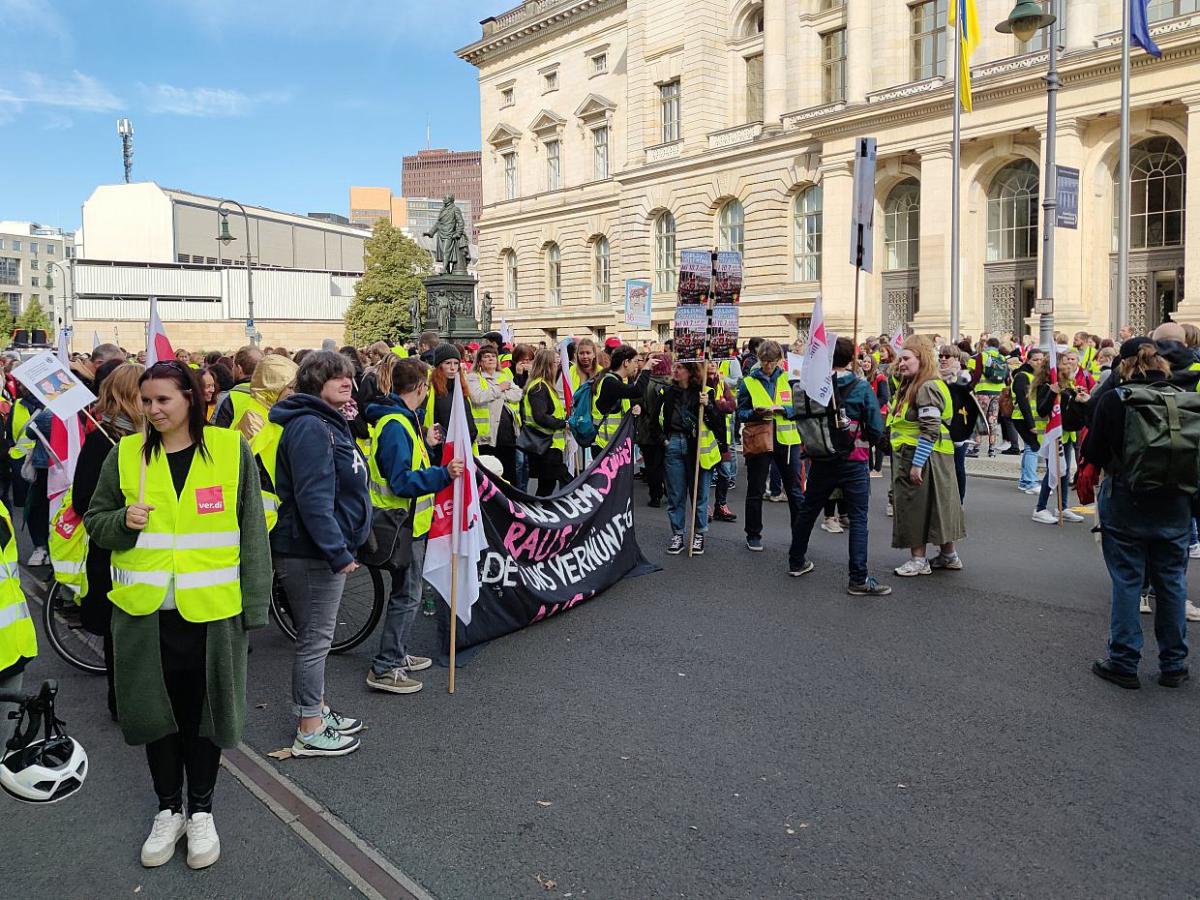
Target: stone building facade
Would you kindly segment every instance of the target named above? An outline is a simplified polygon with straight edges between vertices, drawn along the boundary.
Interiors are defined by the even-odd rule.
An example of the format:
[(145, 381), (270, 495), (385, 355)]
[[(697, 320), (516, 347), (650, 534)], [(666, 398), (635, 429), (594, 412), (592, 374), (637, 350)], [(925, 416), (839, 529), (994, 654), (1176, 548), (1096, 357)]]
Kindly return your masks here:
[[(898, 325), (946, 333), (949, 320), (952, 83), (947, 80), (946, 0), (532, 0), (484, 22), (482, 37), (458, 53), (479, 69), (484, 202), (480, 224), (480, 290), (488, 289), (521, 340), (616, 332), (627, 339), (665, 335), (674, 310), (676, 251), (689, 247), (743, 250), (742, 333), (790, 339), (803, 330), (818, 293), (834, 330), (850, 332), (855, 281), (849, 251), (854, 140), (863, 135), (878, 139), (874, 271), (861, 281), (860, 333), (892, 332)], [(984, 41), (973, 57), (974, 111), (962, 117), (962, 328), (968, 333), (1037, 330), (1031, 307), (1039, 293), (1040, 189), (1046, 115), (1046, 33), (1024, 45), (993, 30), (1011, 9), (1010, 0), (977, 0)], [(1200, 145), (1200, 18), (1194, 0), (1150, 0), (1150, 16), (1162, 60), (1133, 51), (1131, 322), (1146, 328), (1168, 315), (1200, 321), (1200, 166), (1187, 166), (1188, 148)], [(1081, 170), (1078, 229), (1058, 228), (1054, 291), (1058, 328), (1108, 333), (1116, 327), (1115, 177), (1119, 148), (1121, 0), (1069, 0), (1061, 30), (1057, 163)], [(641, 333), (623, 325), (623, 283), (629, 277), (654, 281), (654, 325)]]

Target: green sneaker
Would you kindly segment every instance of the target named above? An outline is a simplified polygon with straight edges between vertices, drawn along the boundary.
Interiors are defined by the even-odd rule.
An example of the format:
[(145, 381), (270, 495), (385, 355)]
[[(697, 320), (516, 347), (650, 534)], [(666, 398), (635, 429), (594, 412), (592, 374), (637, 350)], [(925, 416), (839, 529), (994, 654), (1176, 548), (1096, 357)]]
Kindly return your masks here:
[(326, 727), (312, 735), (297, 733), (291, 749), (293, 757), (340, 756), (347, 755), (357, 750), (361, 744), (358, 738), (341, 734), (330, 727)]
[(324, 727), (332, 729), (342, 735), (355, 735), (363, 729), (364, 725), (362, 720), (344, 716), (334, 711), (330, 707), (325, 707), (322, 714)]

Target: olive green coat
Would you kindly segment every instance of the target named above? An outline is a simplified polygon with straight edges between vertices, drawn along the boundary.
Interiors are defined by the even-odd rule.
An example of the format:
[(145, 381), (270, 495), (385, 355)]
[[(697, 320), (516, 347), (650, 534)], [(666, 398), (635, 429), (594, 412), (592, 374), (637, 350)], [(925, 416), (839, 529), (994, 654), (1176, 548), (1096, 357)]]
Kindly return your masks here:
[[(208, 623), (206, 645), (207, 662), (206, 695), (199, 733), (225, 749), (237, 745), (244, 730), (248, 631), (266, 625), (271, 585), (272, 567), (257, 466), (244, 440), (241, 449), (237, 514), (241, 534), (240, 569), (243, 610), (239, 616)], [(148, 743), (178, 731), (163, 678), (158, 612), (134, 617), (114, 607), (112, 621), (114, 669), (118, 714), (125, 741), (133, 745)], [(84, 522), (91, 541), (113, 552), (134, 548), (138, 532), (125, 527), (125, 499), (120, 487), (117, 453), (113, 452), (105, 461), (96, 490)]]

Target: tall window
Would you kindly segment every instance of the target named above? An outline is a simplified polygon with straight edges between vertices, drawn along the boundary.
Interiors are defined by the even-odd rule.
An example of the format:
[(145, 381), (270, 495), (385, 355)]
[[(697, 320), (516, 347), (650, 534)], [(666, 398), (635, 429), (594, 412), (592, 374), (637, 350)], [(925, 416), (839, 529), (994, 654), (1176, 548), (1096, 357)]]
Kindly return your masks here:
[[(1142, 141), (1130, 149), (1130, 248), (1141, 249), (1182, 245), (1184, 238), (1184, 222), (1186, 159), (1181, 146), (1171, 138), (1157, 137)], [(1116, 234), (1117, 213), (1114, 212), (1114, 241)]]
[(884, 210), (886, 270), (891, 271), (917, 268), (919, 264), (920, 208), (920, 185), (915, 179), (907, 179), (893, 188), (885, 203)]
[(561, 143), (558, 139), (545, 142), (546, 160), (546, 190), (551, 191), (559, 190), (561, 182)]
[(0, 258), (0, 284), (13, 285), (17, 285), (20, 283), (19, 274), (19, 260), (12, 258)]
[(1192, 12), (1198, 11), (1200, 4), (1195, 0), (1150, 0), (1147, 5), (1148, 21), (1155, 22)]
[(1007, 166), (998, 173), (989, 192), (987, 219), (987, 261), (998, 261), (1033, 258), (1037, 256), (1038, 227), (1037, 216), (1039, 185), (1038, 167), (1028, 159)]
[(547, 269), (546, 273), (547, 285), (547, 297), (548, 305), (557, 306), (561, 305), (562, 295), (562, 275), (561, 252), (559, 246), (555, 243), (550, 243), (547, 248), (546, 253)]
[(673, 292), (677, 285), (676, 225), (673, 214), (664, 212), (655, 220), (654, 235), (655, 289), (662, 292)]
[(510, 200), (517, 198), (518, 189), (517, 164), (518, 159), (515, 151), (503, 154), (504, 170), (505, 199)]
[(794, 270), (796, 281), (818, 281), (821, 277), (822, 223), (822, 187), (814, 185), (806, 188), (797, 195), (794, 202)]
[(515, 251), (509, 250), (504, 253), (505, 289), (506, 306), (511, 309), (516, 309), (518, 305), (518, 266)]
[(911, 7), (912, 21), (912, 80), (918, 81), (946, 74), (946, 64), (947, 0), (927, 0)]
[(660, 114), (662, 143), (669, 143), (679, 140), (681, 135), (681, 99), (680, 82), (676, 80), (660, 85)]
[(610, 299), (610, 251), (609, 242), (606, 237), (600, 237), (594, 243), (593, 278), (594, 299), (597, 304), (607, 304)]
[(609, 128), (605, 125), (592, 130), (593, 144), (594, 180), (603, 180), (609, 178)]
[(718, 246), (720, 250), (743, 252), (744, 248), (744, 210), (742, 204), (736, 200), (731, 200), (722, 207), (719, 214), (718, 229)]
[(845, 101), (846, 63), (846, 29), (840, 29), (822, 35), (823, 81), (823, 102), (828, 104)]
[(745, 59), (746, 73), (746, 122), (759, 122), (763, 120), (764, 84), (763, 54), (756, 54)]

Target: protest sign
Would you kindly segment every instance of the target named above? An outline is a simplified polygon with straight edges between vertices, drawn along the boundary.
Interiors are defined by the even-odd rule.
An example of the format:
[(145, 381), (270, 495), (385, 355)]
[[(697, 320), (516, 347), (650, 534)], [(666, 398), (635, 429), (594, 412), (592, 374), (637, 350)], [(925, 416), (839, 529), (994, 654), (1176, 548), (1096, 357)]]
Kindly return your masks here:
[(628, 279), (625, 283), (625, 321), (628, 326), (636, 328), (649, 328), (651, 324), (652, 304), (652, 285), (649, 280), (635, 279)]
[(705, 342), (708, 326), (708, 317), (706, 307), (702, 305), (681, 306), (676, 308), (674, 324), (674, 348), (675, 360), (679, 362), (691, 362), (700, 361), (704, 355)]
[(736, 305), (728, 304), (714, 305), (709, 333), (709, 358), (717, 360), (726, 359), (736, 354), (738, 343), (738, 309)]
[(680, 254), (680, 274), (677, 292), (678, 304), (683, 305), (704, 305), (707, 301), (712, 278), (712, 253), (706, 250), (682, 250)]
[(614, 438), (579, 477), (550, 497), (534, 497), (499, 479), (492, 479), (480, 466), (479, 481), (486, 546), (480, 562), (480, 591), (469, 625), (457, 628), (457, 648), (463, 649), (516, 631), (589, 600), (626, 577), (648, 574), (659, 569), (644, 558), (636, 541), (632, 505), (634, 467), (632, 442), (633, 418), (627, 415)]
[(12, 375), (25, 386), (35, 398), (48, 408), (61, 420), (66, 421), (96, 401), (96, 398), (53, 352), (46, 351), (35, 355), (13, 370)]
[(713, 282), (714, 304), (735, 304), (739, 302), (743, 278), (742, 253), (734, 251), (723, 251), (717, 253), (715, 276)]
[(794, 376), (792, 380), (798, 378), (803, 369), (804, 359), (804, 355), (789, 351), (786, 357), (786, 369), (790, 376)]

